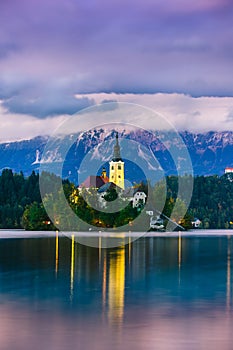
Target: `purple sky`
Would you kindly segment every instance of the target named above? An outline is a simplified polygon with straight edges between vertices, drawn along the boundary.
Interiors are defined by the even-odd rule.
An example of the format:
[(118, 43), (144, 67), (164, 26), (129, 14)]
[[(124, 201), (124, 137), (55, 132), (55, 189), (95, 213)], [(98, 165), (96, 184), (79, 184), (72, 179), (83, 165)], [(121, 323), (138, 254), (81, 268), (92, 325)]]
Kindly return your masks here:
[(184, 93), (194, 97), (207, 96), (233, 96), (233, 0), (140, 0), (13, 0), (3, 0), (0, 4), (0, 96), (2, 107), (10, 113), (28, 115), (38, 118), (44, 118), (52, 115), (71, 114), (84, 107), (91, 105), (93, 101), (86, 97), (75, 99), (74, 94), (106, 92), (127, 93)]

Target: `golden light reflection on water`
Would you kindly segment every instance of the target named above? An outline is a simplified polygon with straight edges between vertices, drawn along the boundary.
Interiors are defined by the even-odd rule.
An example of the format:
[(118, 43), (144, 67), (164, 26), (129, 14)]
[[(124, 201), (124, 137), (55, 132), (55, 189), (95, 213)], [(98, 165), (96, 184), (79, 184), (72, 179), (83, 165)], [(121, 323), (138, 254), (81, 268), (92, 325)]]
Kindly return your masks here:
[(55, 269), (56, 277), (58, 272), (59, 258), (59, 235), (58, 231), (56, 231), (55, 252)]
[(107, 284), (107, 266), (106, 249), (104, 252), (103, 273), (102, 284), (102, 302), (103, 312), (105, 311), (106, 301)]
[(110, 323), (118, 326), (122, 325), (124, 314), (125, 280), (125, 246), (118, 249), (116, 253), (110, 254), (109, 268), (108, 291), (108, 316)]
[[(157, 239), (132, 243), (127, 239), (128, 245), (115, 249), (102, 249), (105, 239), (99, 240), (99, 248), (90, 248), (76, 244), (74, 235), (69, 239), (60, 237), (57, 232), (51, 245), (44, 240), (12, 241), (9, 246), (13, 252), (17, 252), (13, 262), (17, 268), (12, 269), (12, 259), (6, 266), (5, 241), (0, 254), (4, 257), (1, 262), (3, 270), (1, 284), (2, 291), (0, 308), (1, 314), (0, 328), (1, 338), (1, 349), (15, 349), (16, 343), (19, 349), (28, 349), (52, 348), (62, 350), (68, 348), (99, 349), (105, 350), (114, 349), (142, 350), (167, 349), (176, 350), (199, 349), (214, 350), (220, 348), (224, 350), (232, 349), (233, 312), (232, 307), (232, 266), (231, 262), (232, 237), (224, 237), (217, 245), (216, 240), (190, 240), (181, 235), (171, 240)], [(30, 270), (31, 275), (25, 274), (25, 263), (36, 268)], [(182, 284), (178, 286), (178, 270), (182, 272)], [(19, 259), (19, 252), (24, 253), (23, 260)], [(51, 270), (51, 280), (47, 277)], [(22, 301), (22, 295), (28, 302)], [(44, 292), (48, 293), (45, 301)]]
[[(70, 300), (73, 304), (75, 292), (78, 292), (78, 287), (74, 290), (76, 276), (75, 271), (79, 274), (80, 267), (84, 269), (86, 278), (91, 279), (96, 268), (101, 279), (100, 301), (102, 305), (102, 318), (108, 320), (109, 324), (115, 326), (119, 329), (123, 329), (125, 301), (125, 288), (126, 272), (127, 270), (127, 277), (130, 273), (134, 273), (134, 278), (140, 270), (140, 279), (146, 271), (142, 267), (147, 260), (143, 245), (133, 246), (130, 237), (127, 239), (128, 245), (120, 247), (116, 249), (103, 249), (102, 246), (104, 243), (101, 237), (99, 237), (99, 247), (96, 249), (88, 249), (87, 253), (90, 259), (85, 267), (81, 267), (79, 257), (77, 260), (75, 252), (77, 246), (75, 242), (75, 237), (73, 234), (69, 243), (69, 251), (68, 260), (70, 263)], [(180, 292), (181, 280), (181, 266), (185, 269), (186, 259), (185, 253), (187, 249), (185, 239), (180, 232), (174, 245), (170, 245), (169, 249), (174, 251), (173, 262), (176, 266), (176, 286)], [(228, 237), (227, 244), (227, 250), (224, 249), (224, 255), (227, 254), (227, 262), (224, 271), (224, 292), (225, 296), (224, 304), (228, 313), (230, 313), (231, 303), (231, 237)], [(57, 275), (60, 257), (60, 266), (62, 266), (62, 260), (61, 249), (59, 257), (59, 243), (62, 248), (58, 233), (56, 231), (55, 248), (55, 270)], [(162, 252), (164, 246), (158, 241), (158, 246)], [(129, 269), (130, 263), (133, 266)], [(140, 264), (137, 262), (140, 258)], [(139, 268), (135, 269), (135, 265)], [(92, 264), (88, 264), (92, 261)], [(134, 270), (131, 269), (134, 266)]]

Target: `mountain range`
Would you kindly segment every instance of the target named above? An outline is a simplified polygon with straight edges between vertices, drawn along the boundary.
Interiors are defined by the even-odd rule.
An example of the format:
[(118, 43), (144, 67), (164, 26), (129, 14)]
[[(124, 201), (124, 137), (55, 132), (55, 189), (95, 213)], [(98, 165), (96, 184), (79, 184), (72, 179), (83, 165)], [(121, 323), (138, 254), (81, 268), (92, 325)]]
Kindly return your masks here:
[[(131, 181), (138, 181), (143, 178), (143, 171), (146, 170), (146, 177), (155, 176), (156, 173), (169, 175), (177, 173), (176, 166), (171, 155), (171, 150), (175, 150), (181, 153), (178, 166), (181, 170), (185, 163), (185, 159), (182, 157), (182, 150), (186, 148), (188, 151), (191, 159), (194, 175), (224, 175), (224, 169), (228, 166), (233, 166), (233, 132), (219, 132), (193, 133), (186, 131), (180, 132), (181, 142), (178, 136), (167, 133), (161, 134), (159, 139), (157, 133), (143, 130), (135, 130), (131, 131), (123, 130), (119, 134), (119, 139), (122, 152), (121, 156), (125, 161), (126, 177)], [(18, 174), (21, 170), (27, 177), (33, 170), (37, 172), (41, 163), (46, 164), (54, 163), (61, 164), (61, 149), (63, 144), (71, 144), (65, 159), (62, 172), (64, 178), (70, 178), (70, 180), (81, 183), (87, 175), (99, 173), (103, 165), (108, 167), (108, 162), (111, 158), (115, 141), (115, 131), (100, 129), (74, 135), (61, 137), (55, 140), (51, 149), (45, 149), (49, 136), (41, 136), (28, 140), (4, 143), (0, 144), (0, 172), (5, 168), (10, 168)], [(185, 166), (182, 173), (186, 173)]]

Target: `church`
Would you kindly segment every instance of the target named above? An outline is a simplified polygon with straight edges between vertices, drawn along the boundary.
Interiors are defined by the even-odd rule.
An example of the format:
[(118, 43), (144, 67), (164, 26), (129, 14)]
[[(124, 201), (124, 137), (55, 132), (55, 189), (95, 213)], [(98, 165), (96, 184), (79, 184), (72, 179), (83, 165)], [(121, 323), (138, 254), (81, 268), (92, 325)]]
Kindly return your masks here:
[(88, 190), (92, 189), (96, 190), (99, 197), (100, 202), (103, 207), (106, 205), (106, 201), (104, 199), (105, 196), (111, 189), (115, 189), (118, 195), (124, 200), (131, 202), (133, 207), (138, 207), (145, 204), (147, 195), (145, 193), (134, 188), (125, 188), (125, 164), (121, 156), (121, 154), (118, 136), (118, 132), (116, 132), (114, 149), (113, 150), (113, 156), (109, 164), (109, 176), (107, 176), (107, 172), (105, 167), (102, 168), (102, 172), (100, 176), (91, 175), (79, 186), (79, 190), (85, 189)]
[(110, 169), (109, 172), (109, 180), (117, 186), (124, 190), (125, 187), (124, 182), (124, 163), (121, 157), (120, 152), (120, 148), (118, 138), (118, 133), (116, 133), (116, 143), (114, 147), (114, 152), (112, 160), (109, 164)]
[(91, 175), (79, 186), (80, 189), (84, 188), (88, 189), (92, 188), (100, 190), (104, 185), (105, 190), (106, 189), (113, 188), (118, 188), (122, 190), (126, 189), (125, 188), (124, 177), (124, 162), (121, 157), (118, 137), (118, 133), (116, 133), (116, 137), (113, 154), (113, 158), (112, 159), (109, 163), (109, 177), (107, 176), (107, 172), (105, 167), (103, 167), (102, 171), (101, 176), (97, 176)]

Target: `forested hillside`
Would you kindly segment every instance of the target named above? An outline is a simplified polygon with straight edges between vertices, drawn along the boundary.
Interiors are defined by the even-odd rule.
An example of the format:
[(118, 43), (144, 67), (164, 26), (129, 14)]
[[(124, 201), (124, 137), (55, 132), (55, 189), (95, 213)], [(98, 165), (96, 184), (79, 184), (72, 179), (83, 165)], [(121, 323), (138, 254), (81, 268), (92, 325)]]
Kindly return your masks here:
[(29, 177), (25, 178), (22, 172), (19, 174), (13, 174), (12, 170), (8, 169), (4, 169), (0, 177), (0, 228), (18, 228), (22, 227), (22, 222), (21, 222), (24, 211), (27, 205), (29, 205), (34, 202), (41, 203), (41, 198), (39, 188), (39, 175), (33, 172)]
[[(202, 228), (209, 228), (217, 229), (226, 228), (233, 228), (233, 176), (229, 174), (220, 177), (216, 175), (212, 176), (198, 176), (194, 178), (193, 192), (191, 201), (188, 212), (193, 217), (199, 218), (202, 222)], [(171, 198), (175, 198), (177, 191), (177, 177), (171, 176), (167, 178), (168, 193)]]
[[(185, 220), (179, 217), (179, 207), (183, 211), (186, 205), (184, 198), (177, 198), (178, 179), (175, 175), (166, 177), (166, 199), (163, 213), (170, 216), (172, 212), (172, 219), (182, 223), (188, 228), (190, 227), (190, 221), (194, 218), (199, 218), (202, 222), (202, 227), (218, 229), (233, 228), (233, 178), (225, 175), (221, 177), (217, 176), (198, 176), (194, 178), (194, 184), (192, 197)], [(15, 174), (9, 169), (5, 169), (0, 176), (0, 228), (24, 228), (34, 230), (55, 229), (47, 215), (42, 205), (39, 187), (39, 175), (34, 172), (28, 177), (24, 177), (23, 173)], [(76, 191), (76, 200), (72, 199), (72, 195), (76, 187), (66, 179), (63, 184), (67, 198), (74, 212), (88, 223), (103, 227), (118, 225), (134, 219), (139, 212), (129, 206), (119, 214), (107, 215), (92, 209), (90, 205), (84, 201), (79, 191)], [(151, 204), (151, 208), (156, 207), (156, 202), (164, 189), (164, 183), (158, 183), (149, 191), (152, 193)], [(184, 176), (178, 180), (183, 182), (188, 185), (192, 179), (190, 176)], [(177, 211), (173, 211), (174, 203), (178, 201)], [(147, 184), (142, 184), (143, 189), (146, 191)], [(54, 174), (47, 178), (51, 180)]]

